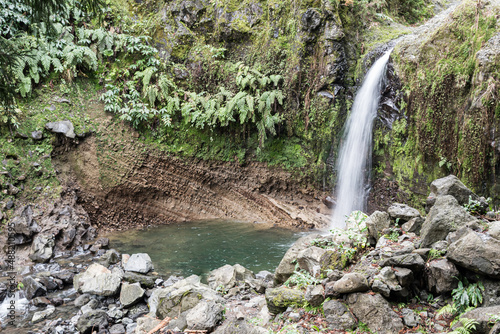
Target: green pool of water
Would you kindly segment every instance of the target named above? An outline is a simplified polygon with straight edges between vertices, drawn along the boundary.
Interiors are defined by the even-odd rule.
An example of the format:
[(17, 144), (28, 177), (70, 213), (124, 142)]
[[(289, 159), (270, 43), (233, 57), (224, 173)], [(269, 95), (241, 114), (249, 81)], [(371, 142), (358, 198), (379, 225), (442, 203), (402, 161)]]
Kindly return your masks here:
[(305, 233), (271, 226), (267, 224), (248, 223), (217, 220), (219, 221), (201, 221), (159, 226), (141, 230), (130, 230), (106, 235), (110, 240), (110, 247), (117, 249), (120, 253), (148, 253), (152, 260), (156, 271), (163, 275), (178, 275), (187, 276), (193, 274), (204, 276), (211, 270), (218, 268), (226, 264), (234, 265), (238, 263), (255, 272), (263, 270), (274, 271), (285, 253), (295, 240)]

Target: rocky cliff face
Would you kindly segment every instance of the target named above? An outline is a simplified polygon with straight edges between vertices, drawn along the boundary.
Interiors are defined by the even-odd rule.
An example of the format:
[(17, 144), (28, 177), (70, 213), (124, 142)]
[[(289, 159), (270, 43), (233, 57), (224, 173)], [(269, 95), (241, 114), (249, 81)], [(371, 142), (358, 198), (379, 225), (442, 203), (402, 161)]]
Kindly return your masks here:
[(387, 167), (396, 180), (415, 193), (426, 194), (426, 185), (431, 179), (450, 173), (457, 175), (469, 186), (496, 199), (498, 179), (497, 162), (498, 103), (499, 63), (500, 59), (498, 14), (500, 10), (498, 3), (491, 1), (463, 1), (453, 5), (447, 10), (406, 36), (397, 44), (392, 57), (396, 75), (401, 81), (403, 98), (400, 104), (401, 114), (391, 127), (380, 128), (376, 135), (381, 169)]

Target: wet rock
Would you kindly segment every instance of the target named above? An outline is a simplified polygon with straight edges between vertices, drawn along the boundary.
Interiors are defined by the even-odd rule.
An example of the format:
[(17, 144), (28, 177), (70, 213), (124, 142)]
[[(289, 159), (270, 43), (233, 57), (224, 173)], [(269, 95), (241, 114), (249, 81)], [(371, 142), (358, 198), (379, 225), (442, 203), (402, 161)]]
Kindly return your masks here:
[(142, 302), (139, 303), (131, 307), (127, 313), (127, 316), (133, 320), (135, 320), (140, 317), (144, 315), (149, 313), (150, 309), (149, 310), (148, 305)]
[(476, 223), (477, 219), (470, 215), (457, 201), (453, 196), (448, 195), (444, 196), (438, 197), (434, 205), (426, 218), (421, 230), (421, 247), (428, 247), (437, 241), (444, 240), (449, 233), (455, 231), (461, 227), (468, 225), (466, 224)]
[(329, 196), (328, 196), (324, 198), (323, 199), (322, 201), (325, 206), (326, 206), (330, 209), (331, 209), (335, 206), (336, 202)]
[(97, 309), (99, 307), (99, 303), (96, 298), (91, 298), (88, 303), (86, 303), (83, 307), (82, 305), (81, 312), (84, 313), (89, 312), (89, 311)]
[(77, 329), (83, 334), (89, 334), (96, 330), (106, 328), (108, 325), (108, 321), (107, 316), (105, 311), (99, 310), (93, 310), (83, 314), (78, 320), (77, 325)]
[(363, 292), (369, 290), (368, 282), (364, 275), (357, 273), (350, 273), (345, 275), (338, 281), (334, 284), (333, 288), (337, 293), (341, 293), (345, 294), (357, 292)]
[(138, 283), (145, 288), (152, 288), (155, 286), (155, 282), (156, 278), (152, 276), (149, 276), (132, 272), (125, 272), (123, 276), (123, 280), (129, 283)]
[(347, 301), (350, 308), (353, 313), (358, 319), (360, 321), (366, 324), (371, 331), (381, 334), (390, 334), (397, 333), (404, 328), (402, 321), (398, 315), (392, 310), (389, 303), (379, 294), (372, 295), (368, 294), (355, 293), (348, 296)]
[(75, 299), (74, 304), (77, 307), (81, 307), (88, 303), (89, 302), (91, 298), (89, 294), (83, 294), (81, 295)]
[(330, 328), (334, 330), (347, 331), (354, 330), (357, 326), (357, 322), (356, 320), (348, 309), (344, 304), (337, 300), (329, 300), (324, 303), (323, 308), (324, 314)]
[(53, 249), (55, 245), (53, 236), (39, 234), (34, 238), (31, 249), (31, 253), (29, 256), (31, 260), (35, 262), (39, 262), (43, 263), (48, 262), (53, 255)]
[(407, 268), (415, 272), (421, 271), (424, 267), (425, 263), (421, 256), (415, 253), (409, 253), (411, 254), (406, 254), (392, 257), (381, 261), (379, 265), (383, 267), (390, 266), (394, 266), (398, 267)]
[(377, 242), (383, 234), (382, 232), (386, 229), (390, 227), (390, 217), (388, 213), (379, 211), (375, 211), (366, 221), (367, 228), (370, 236)]
[(404, 324), (409, 327), (414, 327), (418, 326), (420, 322), (420, 318), (413, 310), (406, 308), (405, 308), (401, 310), (401, 313), (403, 317)]
[(73, 139), (75, 138), (74, 128), (73, 124), (70, 121), (66, 120), (64, 121), (52, 122), (46, 123), (45, 128), (50, 131), (56, 133), (64, 134), (67, 137)]
[(121, 256), (119, 252), (113, 249), (112, 249), (110, 250), (109, 250), (103, 255), (99, 258), (99, 263), (106, 267), (108, 267), (113, 264), (120, 262), (121, 258)]
[(274, 314), (278, 314), (286, 310), (288, 306), (301, 305), (305, 302), (305, 297), (303, 292), (298, 290), (287, 288), (282, 286), (277, 288), (267, 289), (265, 295), (268, 308), (270, 313)]
[(41, 311), (35, 312), (32, 318), (32, 323), (36, 323), (41, 321), (47, 318), (55, 312), (55, 307), (53, 306), (48, 306), (46, 309)]
[(300, 238), (288, 249), (277, 268), (275, 272), (275, 284), (279, 284), (283, 283), (294, 273), (295, 269), (295, 262), (299, 253), (303, 250), (309, 247), (312, 240), (320, 236), (319, 234), (313, 234)]
[(77, 291), (81, 293), (85, 293), (94, 294), (102, 296), (111, 296), (117, 293), (120, 286), (123, 274), (116, 270), (111, 271), (100, 264), (95, 263), (90, 265), (84, 273), (75, 275), (74, 280), (74, 286)]
[(51, 303), (48, 298), (44, 297), (34, 297), (32, 301), (33, 305), (37, 306), (38, 307), (44, 307), (51, 304)]
[(59, 279), (65, 284), (71, 284), (73, 283), (73, 279), (75, 275), (75, 273), (70, 270), (63, 270), (61, 271), (52, 273), (52, 274), (55, 278)]
[(475, 232), (471, 230), (467, 230), (459, 239), (450, 245), (448, 249), (447, 258), (456, 264), (469, 270), (495, 278), (500, 280), (500, 240), (495, 239), (485, 234)]
[(138, 283), (131, 284), (127, 283), (123, 283), (121, 287), (120, 296), (120, 302), (123, 306), (123, 307), (127, 308), (133, 305), (142, 299), (143, 295), (144, 297), (145, 290), (141, 288), (140, 284)]
[(110, 307), (108, 311), (107, 312), (108, 317), (117, 320), (123, 318), (124, 312), (118, 308), (116, 307)]
[(8, 288), (6, 284), (2, 283), (0, 283), (0, 302), (4, 300), (7, 294)]
[(203, 330), (212, 331), (215, 327), (223, 318), (224, 306), (220, 303), (213, 301), (202, 301), (196, 305), (196, 306), (189, 310), (186, 316), (186, 320), (187, 324), (190, 329), (199, 330)]
[(148, 254), (144, 253), (140, 253), (136, 254), (132, 254), (124, 266), (124, 271), (129, 271), (146, 274), (147, 273), (152, 270), (153, 270), (153, 264)]
[(417, 217), (411, 219), (405, 223), (401, 226), (402, 230), (407, 233), (415, 233), (416, 235), (420, 235), (420, 232), (423, 224), (425, 220), (421, 217)]
[(321, 16), (319, 12), (315, 9), (314, 8), (310, 8), (306, 10), (306, 12), (302, 15), (301, 19), (302, 29), (306, 31), (311, 32), (318, 28), (321, 22)]
[(27, 299), (32, 299), (35, 297), (42, 296), (46, 295), (47, 291), (46, 287), (41, 284), (30, 276), (27, 277), (22, 280), (24, 287), (25, 294)]

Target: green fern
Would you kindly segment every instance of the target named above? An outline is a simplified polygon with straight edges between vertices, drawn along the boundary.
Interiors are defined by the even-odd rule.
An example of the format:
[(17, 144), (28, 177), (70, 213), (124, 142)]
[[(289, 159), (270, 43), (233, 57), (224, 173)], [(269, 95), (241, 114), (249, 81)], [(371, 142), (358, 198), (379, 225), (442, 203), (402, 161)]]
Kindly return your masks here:
[[(450, 334), (469, 334), (476, 330), (476, 326), (479, 324), (475, 319), (463, 318), (459, 318), (459, 320), (458, 320), (462, 325), (451, 332), (448, 333)], [(457, 322), (456, 321), (451, 323), (453, 327), (453, 324)]]

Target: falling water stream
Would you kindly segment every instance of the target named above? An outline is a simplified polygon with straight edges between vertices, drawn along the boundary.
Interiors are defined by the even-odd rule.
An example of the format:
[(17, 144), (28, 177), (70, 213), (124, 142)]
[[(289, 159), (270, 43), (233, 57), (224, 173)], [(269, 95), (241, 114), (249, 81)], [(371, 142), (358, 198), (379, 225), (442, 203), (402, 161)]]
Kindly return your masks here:
[(365, 206), (368, 190), (366, 179), (370, 168), (373, 120), (375, 119), (381, 94), (381, 90), (387, 62), (392, 51), (391, 49), (375, 62), (368, 72), (362, 85), (355, 98), (350, 115), (346, 123), (338, 160), (337, 168), (338, 172), (336, 193), (337, 201), (332, 219), (331, 227), (344, 228), (345, 224), (345, 217), (355, 210), (363, 210)]

